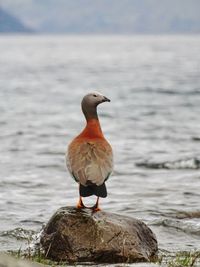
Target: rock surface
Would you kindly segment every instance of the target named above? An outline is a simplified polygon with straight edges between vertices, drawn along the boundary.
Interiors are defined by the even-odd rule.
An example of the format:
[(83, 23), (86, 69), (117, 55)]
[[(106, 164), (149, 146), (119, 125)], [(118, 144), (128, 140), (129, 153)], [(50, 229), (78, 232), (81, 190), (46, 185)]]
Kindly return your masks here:
[(0, 267), (40, 267), (45, 266), (40, 264), (39, 263), (35, 263), (23, 260), (19, 260), (6, 254), (0, 253)]
[(109, 263), (126, 262), (133, 262), (150, 261), (156, 258), (158, 248), (156, 238), (152, 231), (142, 221), (132, 218), (116, 214), (100, 211), (94, 213), (88, 209), (79, 210), (72, 207), (62, 207), (52, 217), (44, 229), (40, 241), (47, 258), (58, 261), (66, 260), (70, 262), (92, 262), (101, 263), (105, 262)]

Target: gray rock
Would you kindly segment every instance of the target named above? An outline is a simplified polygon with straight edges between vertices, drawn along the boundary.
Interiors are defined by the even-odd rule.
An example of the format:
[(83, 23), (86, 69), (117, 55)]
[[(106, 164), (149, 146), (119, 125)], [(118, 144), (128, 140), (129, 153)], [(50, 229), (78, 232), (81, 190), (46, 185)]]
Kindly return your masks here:
[(45, 251), (46, 257), (57, 261), (66, 260), (70, 262), (92, 262), (101, 263), (105, 262), (109, 263), (128, 262), (146, 262), (156, 259), (158, 250), (156, 237), (148, 226), (141, 221), (136, 219), (116, 214), (101, 211), (93, 213), (91, 210), (87, 209), (79, 210), (72, 207), (62, 207), (52, 217), (44, 229), (41, 238), (41, 245)]
[(42, 267), (43, 265), (36, 263), (31, 262), (23, 260), (19, 260), (6, 254), (0, 253), (0, 267)]

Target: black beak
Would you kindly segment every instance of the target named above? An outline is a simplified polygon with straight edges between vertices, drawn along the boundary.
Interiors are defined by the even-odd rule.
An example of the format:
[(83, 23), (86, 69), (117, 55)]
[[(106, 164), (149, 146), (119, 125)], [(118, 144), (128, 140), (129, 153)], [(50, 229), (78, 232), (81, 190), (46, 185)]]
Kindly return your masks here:
[(104, 102), (111, 102), (111, 100), (104, 96), (103, 100), (101, 101)]

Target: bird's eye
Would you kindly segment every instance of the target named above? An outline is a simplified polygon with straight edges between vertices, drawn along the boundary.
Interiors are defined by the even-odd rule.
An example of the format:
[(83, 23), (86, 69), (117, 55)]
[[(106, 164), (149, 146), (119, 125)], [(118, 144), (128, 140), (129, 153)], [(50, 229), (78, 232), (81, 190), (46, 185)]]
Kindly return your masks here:
[(97, 97), (97, 95), (95, 94), (92, 95), (95, 97)]

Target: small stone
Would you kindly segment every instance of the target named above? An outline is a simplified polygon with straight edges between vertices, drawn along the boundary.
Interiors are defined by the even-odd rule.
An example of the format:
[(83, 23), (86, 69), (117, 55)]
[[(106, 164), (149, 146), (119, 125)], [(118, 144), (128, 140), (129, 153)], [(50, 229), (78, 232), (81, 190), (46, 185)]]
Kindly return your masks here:
[(52, 217), (44, 229), (40, 241), (47, 258), (58, 261), (79, 262), (113, 263), (130, 262), (148, 262), (157, 258), (157, 253), (158, 249), (156, 237), (149, 227), (141, 221), (133, 218), (102, 211), (94, 212), (88, 209), (84, 209), (80, 210), (72, 207), (62, 207)]

